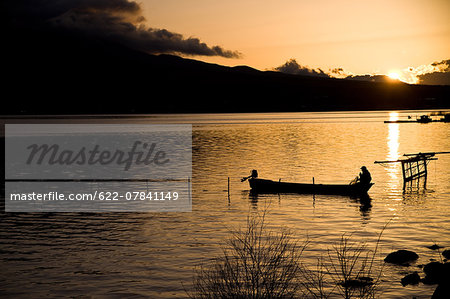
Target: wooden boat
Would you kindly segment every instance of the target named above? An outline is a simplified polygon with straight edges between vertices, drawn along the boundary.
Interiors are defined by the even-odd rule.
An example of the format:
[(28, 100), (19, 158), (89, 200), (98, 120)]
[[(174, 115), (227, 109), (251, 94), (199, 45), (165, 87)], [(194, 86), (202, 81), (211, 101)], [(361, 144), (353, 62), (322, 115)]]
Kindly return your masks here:
[(429, 115), (421, 115), (420, 118), (417, 118), (417, 122), (422, 123), (428, 123), (433, 121)]
[(416, 120), (409, 119), (412, 117), (408, 116), (409, 120), (389, 120), (383, 122), (385, 123), (421, 123), (440, 122), (444, 122), (444, 118), (443, 118), (439, 120), (434, 120), (428, 115), (421, 115), (421, 116), (415, 119)]
[(293, 183), (254, 178), (250, 178), (248, 179), (251, 189), (251, 191), (257, 193), (291, 193), (314, 194), (323, 194), (346, 195), (365, 195), (374, 183), (364, 184), (359, 182), (352, 184), (317, 184), (297, 183)]

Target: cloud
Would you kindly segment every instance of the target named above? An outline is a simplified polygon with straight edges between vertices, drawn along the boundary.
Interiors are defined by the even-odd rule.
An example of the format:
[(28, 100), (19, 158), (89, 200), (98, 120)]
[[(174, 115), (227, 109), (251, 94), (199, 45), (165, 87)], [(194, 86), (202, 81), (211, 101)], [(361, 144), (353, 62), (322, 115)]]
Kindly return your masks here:
[(299, 65), (295, 59), (290, 59), (284, 64), (273, 69), (276, 71), (282, 72), (283, 73), (299, 75), (315, 76), (322, 77), (330, 77), (330, 75), (326, 74), (324, 71), (319, 68), (315, 69), (312, 69), (306, 66)]
[(337, 67), (339, 68), (330, 69), (329, 71), (329, 75), (334, 78), (341, 78), (351, 80), (363, 81), (378, 82), (390, 82), (388, 83), (398, 82), (398, 81), (391, 78), (389, 76), (377, 74), (353, 74), (353, 73), (343, 69), (342, 67)]
[(443, 60), (439, 62), (434, 62), (429, 65), (423, 65), (416, 68), (409, 68), (408, 71), (416, 76), (417, 80), (419, 84), (436, 85), (450, 85), (450, 59), (446, 59), (448, 60)]
[[(450, 85), (450, 60), (444, 60), (416, 67), (410, 67), (397, 71), (399, 76), (399, 80), (411, 84), (441, 85)], [(377, 74), (367, 74), (361, 75), (348, 73), (341, 68), (338, 68), (330, 70), (330, 76), (338, 78), (343, 78), (353, 80), (359, 80), (377, 82), (397, 82), (388, 76)]]
[(342, 67), (338, 67), (330, 69), (326, 72), (319, 68), (315, 69), (300, 65), (295, 59), (290, 59), (284, 64), (273, 69), (273, 70), (285, 73), (334, 78), (375, 82), (387, 82), (392, 83), (401, 81), (411, 84), (444, 85), (450, 85), (450, 59), (440, 61), (416, 67), (410, 67), (398, 71), (399, 80), (396, 80), (386, 75), (380, 74), (355, 74), (346, 70)]
[(368, 74), (364, 75), (355, 75), (345, 70), (341, 67), (330, 69), (326, 72), (319, 68), (315, 69), (300, 65), (295, 59), (290, 59), (284, 64), (273, 69), (277, 71), (289, 74), (302, 75), (331, 78), (342, 78), (351, 80), (355, 80), (377, 82), (392, 82), (392, 79), (386, 76), (382, 75), (372, 75)]
[[(410, 67), (400, 70), (396, 72), (399, 76), (399, 80), (411, 84), (440, 85), (450, 85), (450, 59), (440, 61), (418, 66), (419, 67)], [(391, 78), (384, 75), (373, 75), (375, 74), (357, 75), (352, 74), (344, 78), (354, 80), (361, 80), (377, 82), (396, 82)]]
[(346, 78), (353, 75), (352, 73), (346, 70), (341, 67), (336, 68), (330, 69), (329, 70), (328, 75), (329, 73), (330, 77), (337, 78)]
[(338, 75), (342, 75), (340, 74), (344, 73), (344, 69), (340, 67), (341, 68), (335, 68), (330, 70), (331, 72), (332, 73)]
[(450, 59), (446, 60), (442, 60), (441, 62), (435, 62), (431, 64), (434, 68), (435, 67), (439, 68), (447, 72), (450, 72)]
[(210, 46), (194, 37), (185, 38), (183, 35), (163, 29), (157, 29), (149, 27), (144, 24), (145, 19), (142, 15), (141, 5), (133, 1), (125, 0), (63, 0), (57, 1), (35, 0), (18, 1), (10, 0), (7, 6), (11, 14), (10, 23), (17, 26), (30, 26), (43, 25), (66, 30), (66, 31), (80, 33), (105, 40), (116, 42), (137, 50), (153, 54), (168, 53), (191, 55), (218, 56), (229, 58), (241, 58), (241, 53), (224, 49), (220, 46)]
[(450, 85), (450, 72), (432, 72), (434, 73), (429, 73), (421, 75), (418, 76), (420, 85), (421, 84), (432, 85)]

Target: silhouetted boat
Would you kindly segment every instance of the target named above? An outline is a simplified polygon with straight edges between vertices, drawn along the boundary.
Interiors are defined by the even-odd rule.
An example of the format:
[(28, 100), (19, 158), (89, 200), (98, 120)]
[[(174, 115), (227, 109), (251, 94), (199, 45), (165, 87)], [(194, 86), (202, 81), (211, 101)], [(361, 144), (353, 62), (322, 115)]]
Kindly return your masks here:
[(433, 121), (429, 115), (421, 115), (418, 119), (417, 117), (417, 122), (422, 123), (428, 123)]
[(440, 122), (448, 122), (449, 120), (448, 116), (446, 121), (446, 119), (445, 117), (441, 119), (437, 120), (433, 120), (430, 115), (422, 115), (414, 120), (413, 120), (409, 119), (411, 118), (409, 115), (408, 119), (409, 118), (408, 120), (388, 120), (383, 122), (386, 123), (421, 123)]
[(293, 183), (254, 178), (250, 178), (248, 179), (252, 192), (261, 193), (292, 193), (315, 194), (324, 194), (347, 195), (362, 195), (367, 194), (368, 191), (374, 183), (364, 184), (359, 182), (352, 184), (317, 184), (297, 183)]

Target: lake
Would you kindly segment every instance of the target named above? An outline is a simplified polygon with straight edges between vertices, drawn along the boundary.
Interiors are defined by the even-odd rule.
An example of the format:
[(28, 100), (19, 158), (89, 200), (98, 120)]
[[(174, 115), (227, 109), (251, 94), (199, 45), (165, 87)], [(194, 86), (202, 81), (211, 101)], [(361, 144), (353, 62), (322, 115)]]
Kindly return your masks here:
[[(414, 251), (420, 256), (418, 261), (409, 267), (385, 265), (381, 286), (384, 298), (429, 298), (436, 286), (419, 285), (402, 287), (399, 280), (406, 274), (422, 270), (417, 267), (433, 259), (440, 260), (439, 253), (425, 247), (435, 244), (450, 248), (450, 155), (437, 155), (438, 160), (430, 162), (426, 189), (409, 189), (403, 192), (401, 164), (374, 165), (375, 160), (396, 160), (406, 153), (450, 151), (450, 123), (414, 123), (384, 124), (384, 120), (420, 115), (430, 111), (370, 112), (348, 112), (162, 115), (69, 117), (63, 120), (51, 117), (37, 120), (8, 119), (6, 123), (40, 122), (59, 123), (193, 124), (192, 212), (172, 213), (0, 213), (0, 255), (2, 266), (0, 277), (0, 294), (4, 297), (75, 297), (87, 295), (98, 297), (115, 297), (184, 298), (195, 267), (217, 256), (230, 229), (243, 227), (249, 212), (268, 210), (267, 222), (272, 229), (289, 228), (295, 238), (301, 241), (308, 237), (311, 243), (304, 253), (304, 264), (311, 265), (345, 234), (349, 234), (373, 247), (383, 227), (389, 222), (380, 242), (380, 261), (391, 251), (405, 249)], [(348, 183), (358, 174), (362, 165), (367, 166), (375, 184), (369, 192), (371, 203), (361, 203), (359, 199), (342, 196), (283, 194), (250, 195), (248, 182), (241, 183), (240, 179), (256, 168), (261, 178), (295, 182)], [(230, 178), (230, 190), (228, 194), (228, 178)]]

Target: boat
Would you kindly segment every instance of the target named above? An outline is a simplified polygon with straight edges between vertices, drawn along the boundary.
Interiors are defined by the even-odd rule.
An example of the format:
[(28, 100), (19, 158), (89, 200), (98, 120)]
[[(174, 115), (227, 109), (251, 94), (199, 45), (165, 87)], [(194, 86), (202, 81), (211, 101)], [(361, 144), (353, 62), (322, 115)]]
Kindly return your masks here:
[(434, 120), (428, 115), (421, 115), (420, 117), (416, 117), (415, 121), (411, 119), (411, 116), (408, 116), (408, 120), (388, 120), (383, 122), (386, 123), (426, 123), (435, 122), (438, 120)]
[(439, 119), (432, 119), (431, 116), (427, 115), (420, 115), (422, 116), (416, 118), (415, 120), (411, 119), (411, 116), (408, 116), (408, 120), (387, 120), (383, 122), (386, 123), (423, 123), (438, 122), (442, 122), (449, 123), (450, 121), (450, 113), (446, 113), (448, 114), (435, 114), (438, 115), (443, 115), (443, 117)]
[(416, 119), (418, 121), (416, 122), (423, 123), (428, 123), (433, 121), (429, 115), (421, 115), (420, 117)]
[(292, 193), (313, 194), (348, 195), (365, 195), (374, 183), (363, 184), (359, 182), (347, 184), (319, 184), (297, 183), (283, 182), (257, 178), (248, 178), (252, 193)]

